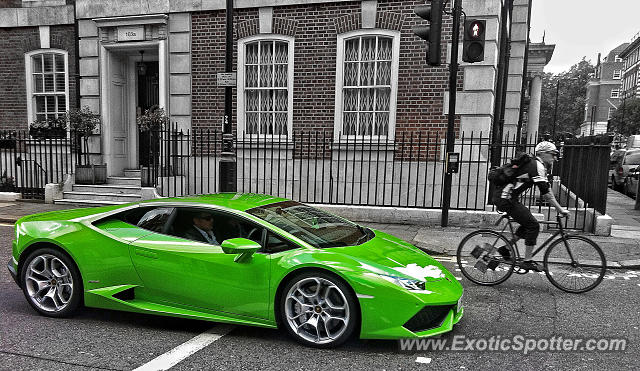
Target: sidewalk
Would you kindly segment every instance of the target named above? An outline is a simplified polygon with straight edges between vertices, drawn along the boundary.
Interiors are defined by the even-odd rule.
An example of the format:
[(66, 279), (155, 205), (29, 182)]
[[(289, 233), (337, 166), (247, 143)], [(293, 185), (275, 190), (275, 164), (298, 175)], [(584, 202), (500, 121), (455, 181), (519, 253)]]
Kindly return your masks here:
[[(444, 255), (455, 256), (459, 242), (469, 233), (478, 229), (474, 228), (438, 227), (424, 227), (412, 225), (362, 223), (372, 228), (380, 230), (398, 237), (409, 242), (433, 255)], [(589, 238), (600, 245), (605, 254), (609, 268), (640, 268), (640, 239), (636, 238), (606, 237), (584, 234)], [(543, 231), (537, 239), (540, 243), (552, 235)], [(518, 246), (524, 255), (524, 245), (519, 241)]]
[[(457, 247), (462, 238), (475, 229), (454, 227), (443, 228), (439, 227), (427, 227), (415, 225), (394, 224), (361, 223), (372, 228), (377, 229), (401, 238), (434, 255), (455, 255)], [(608, 266), (612, 268), (640, 268), (640, 239), (635, 237), (631, 238), (626, 238), (622, 236), (614, 237), (604, 237), (587, 235), (601, 246), (607, 259)], [(35, 213), (65, 209), (70, 206), (18, 201), (20, 202), (0, 202), (0, 222), (7, 223), (13, 223), (22, 216)], [(539, 237), (541, 242), (551, 234), (541, 233)], [(640, 220), (638, 226), (640, 231)]]
[(607, 206), (606, 213), (614, 219), (611, 231), (611, 237), (630, 238), (640, 239), (640, 210), (634, 210), (635, 200), (619, 192), (609, 189), (608, 188), (607, 201)]

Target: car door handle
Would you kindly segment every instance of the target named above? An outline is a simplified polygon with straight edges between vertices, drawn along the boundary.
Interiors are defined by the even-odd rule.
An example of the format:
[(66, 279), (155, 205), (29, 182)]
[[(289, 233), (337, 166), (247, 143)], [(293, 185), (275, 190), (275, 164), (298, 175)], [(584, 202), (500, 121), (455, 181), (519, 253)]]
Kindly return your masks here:
[(154, 259), (158, 259), (158, 257), (157, 253), (141, 249), (136, 248), (135, 250), (135, 254), (144, 257)]

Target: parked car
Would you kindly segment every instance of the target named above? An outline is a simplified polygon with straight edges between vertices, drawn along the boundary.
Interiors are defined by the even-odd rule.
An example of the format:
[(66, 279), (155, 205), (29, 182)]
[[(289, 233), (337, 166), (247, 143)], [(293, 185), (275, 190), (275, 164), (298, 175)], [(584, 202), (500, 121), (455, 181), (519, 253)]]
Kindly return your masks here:
[(630, 196), (635, 198), (637, 195), (638, 186), (640, 175), (640, 166), (636, 167), (637, 168), (632, 168), (629, 173), (625, 179), (624, 188), (625, 193)]
[(627, 150), (622, 157), (618, 160), (613, 176), (612, 181), (612, 185), (613, 189), (622, 192), (624, 191), (624, 181), (628, 174), (630, 169), (635, 168), (640, 164), (640, 149), (634, 149), (630, 150)]
[(631, 149), (640, 148), (640, 135), (632, 135), (627, 138), (627, 144), (626, 148), (629, 149)]
[(618, 149), (611, 152), (610, 156), (609, 179), (610, 184), (614, 189), (619, 190), (619, 188), (616, 188), (615, 184), (615, 172), (619, 162), (623, 158), (626, 151), (626, 149)]

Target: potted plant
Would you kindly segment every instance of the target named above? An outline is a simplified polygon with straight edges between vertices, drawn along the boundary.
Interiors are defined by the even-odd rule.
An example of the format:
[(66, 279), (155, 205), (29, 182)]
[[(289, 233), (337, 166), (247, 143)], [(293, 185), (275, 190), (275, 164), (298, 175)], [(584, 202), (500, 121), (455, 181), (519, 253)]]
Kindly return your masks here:
[(66, 119), (65, 115), (61, 115), (57, 117), (51, 117), (44, 119), (39, 119), (35, 121), (29, 125), (29, 135), (33, 138), (37, 140), (50, 139), (55, 139), (64, 138), (66, 135)]
[(107, 171), (106, 164), (102, 164), (98, 165), (89, 163), (88, 142), (89, 137), (100, 123), (100, 115), (94, 114), (87, 105), (79, 109), (70, 110), (66, 115), (69, 122), (70, 128), (73, 134), (81, 143), (81, 147), (83, 154), (84, 163), (77, 163), (75, 169), (75, 182), (78, 184), (102, 184), (106, 183), (107, 175)]
[(0, 149), (15, 149), (16, 147), (16, 132), (14, 131), (2, 131), (4, 132), (0, 132)]
[(144, 114), (138, 116), (136, 120), (140, 134), (140, 140), (150, 144), (149, 152), (147, 160), (148, 166), (141, 166), (141, 180), (142, 186), (154, 186), (154, 172), (151, 166), (154, 162), (154, 156), (157, 156), (159, 151), (158, 141), (159, 137), (159, 131), (168, 125), (169, 121), (169, 118), (163, 109), (156, 106), (154, 106), (149, 109), (145, 110)]
[(5, 170), (0, 178), (0, 192), (15, 192), (15, 185), (14, 178), (7, 175), (7, 171)]

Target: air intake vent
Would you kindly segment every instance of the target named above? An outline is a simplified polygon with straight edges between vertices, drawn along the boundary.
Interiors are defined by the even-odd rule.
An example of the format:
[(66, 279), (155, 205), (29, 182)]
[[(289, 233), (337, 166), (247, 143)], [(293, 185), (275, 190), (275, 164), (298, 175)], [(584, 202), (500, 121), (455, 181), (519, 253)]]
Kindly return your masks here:
[(419, 332), (429, 330), (435, 328), (440, 327), (449, 312), (455, 305), (443, 305), (439, 306), (429, 306), (425, 307), (421, 310), (408, 321), (404, 325), (405, 328), (413, 332)]
[(124, 290), (113, 295), (114, 298), (125, 301), (131, 300), (135, 299), (134, 288), (130, 288), (125, 290)]

